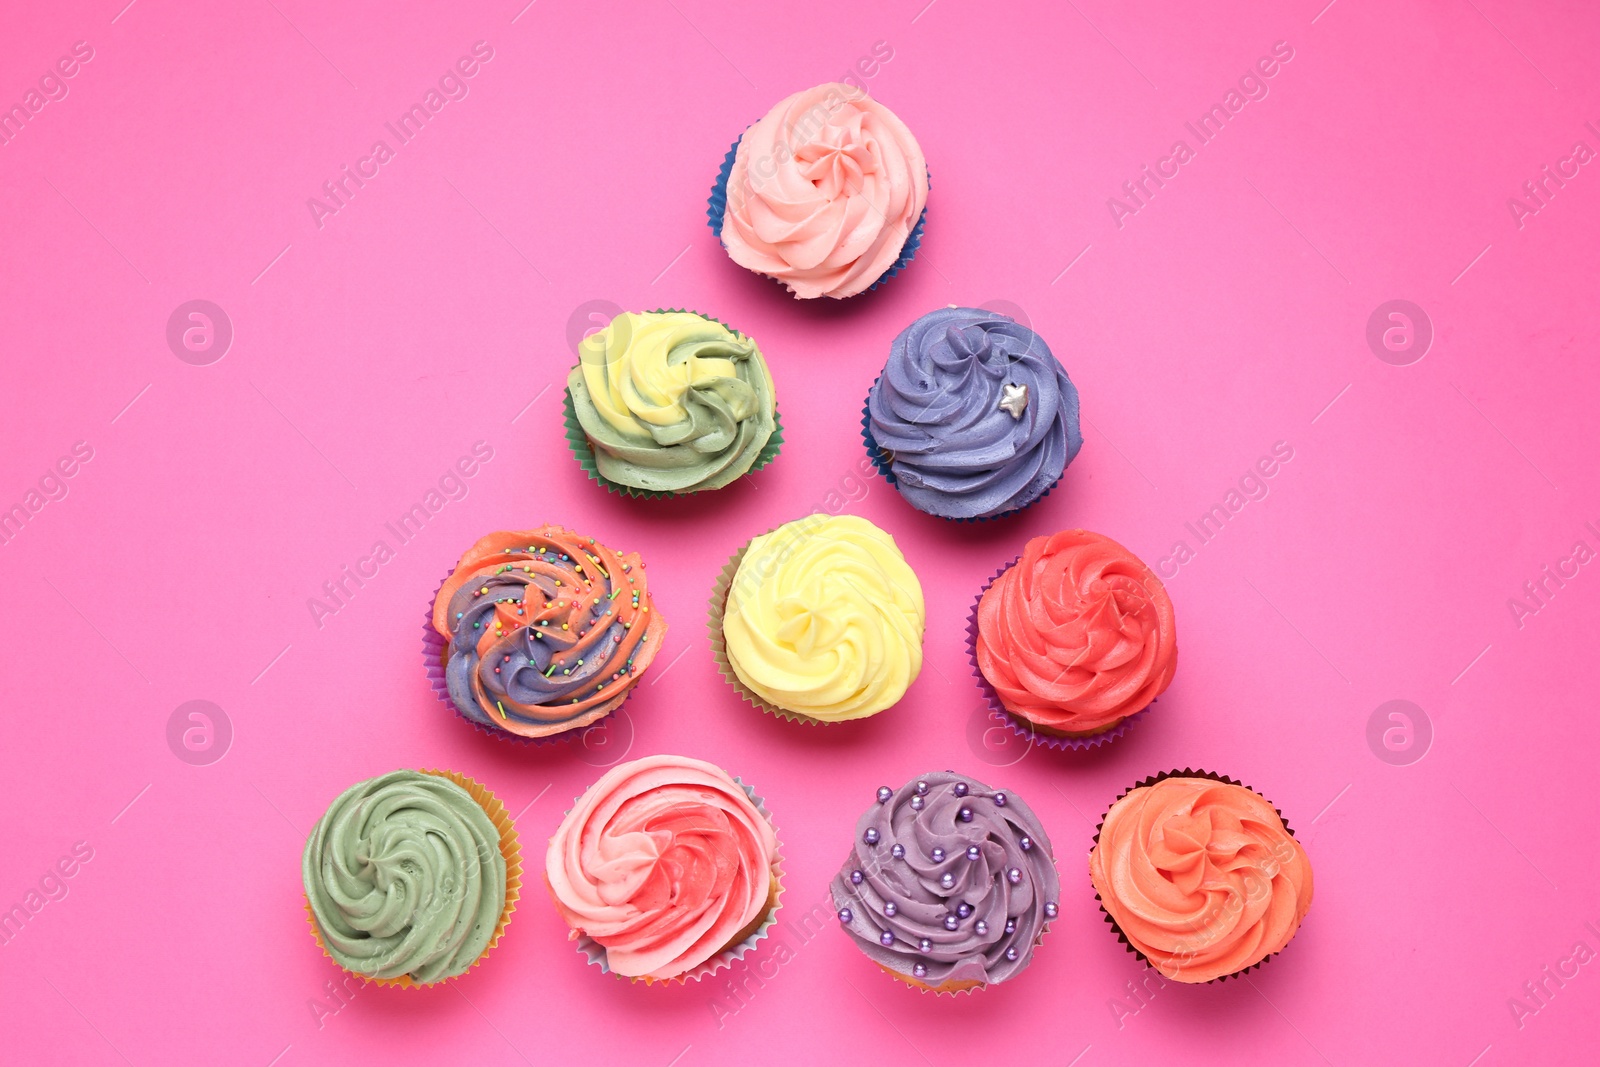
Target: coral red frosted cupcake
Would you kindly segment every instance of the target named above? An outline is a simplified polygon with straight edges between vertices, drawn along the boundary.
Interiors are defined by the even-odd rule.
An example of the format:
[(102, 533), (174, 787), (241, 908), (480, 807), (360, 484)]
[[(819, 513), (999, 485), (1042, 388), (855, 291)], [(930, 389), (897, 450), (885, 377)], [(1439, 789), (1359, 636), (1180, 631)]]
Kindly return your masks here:
[(605, 971), (645, 982), (700, 979), (750, 952), (770, 927), (781, 890), (781, 861), (776, 834), (766, 809), (754, 791), (713, 764), (682, 756), (656, 755), (616, 766), (586, 791), (564, 818), (548, 846), (545, 875), (554, 903), (587, 957)]
[(1109, 924), (1129, 949), (1169, 979), (1196, 985), (1244, 973), (1278, 952), (1292, 939), (1311, 906), (1313, 882), (1310, 860), (1278, 812), (1264, 797), (1231, 779), (1204, 771), (1171, 771), (1140, 782), (1117, 799), (1101, 821), (1089, 859), (1090, 876)]
[(637, 554), (624, 554), (560, 526), (548, 525), (534, 530), (492, 533), (471, 546), (437, 592), (424, 631), (424, 661), (435, 692), (469, 722), (497, 736), (535, 741), (589, 726), (619, 708), (661, 647), (667, 626), (649, 596), (643, 562)]
[(978, 597), (969, 628), (970, 648), (976, 674), (994, 710), (1008, 716), (1019, 732), (1056, 747), (1085, 747), (1116, 737), (1168, 687), (1175, 671), (1177, 651), (1173, 605), (1161, 581), (1134, 553), (1104, 535), (1082, 530), (1069, 530), (1029, 540), (1020, 558), (998, 574)]
[(929, 186), (928, 169), (920, 146), (902, 120), (859, 88), (837, 82), (817, 86), (784, 99), (744, 133), (724, 160), (707, 210), (710, 223), (735, 263), (783, 283), (798, 298), (845, 298), (875, 287), (909, 263), (920, 241)]

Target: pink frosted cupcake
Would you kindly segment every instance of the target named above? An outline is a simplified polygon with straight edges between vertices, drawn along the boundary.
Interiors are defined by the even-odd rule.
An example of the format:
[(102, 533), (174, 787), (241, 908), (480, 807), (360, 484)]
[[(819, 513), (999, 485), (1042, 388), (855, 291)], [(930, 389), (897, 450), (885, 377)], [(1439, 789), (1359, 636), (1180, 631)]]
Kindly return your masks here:
[(920, 242), (929, 187), (927, 164), (917, 141), (898, 116), (854, 86), (833, 82), (788, 96), (746, 131), (725, 159), (707, 211), (710, 223), (734, 262), (783, 283), (798, 298), (846, 298), (875, 287), (908, 263)]
[(755, 792), (713, 764), (682, 756), (656, 755), (616, 766), (587, 790), (563, 820), (547, 847), (546, 881), (557, 908), (586, 956), (604, 971), (647, 982), (700, 979), (740, 958), (764, 937), (773, 920), (781, 890), (781, 860), (771, 819)]
[(1175, 671), (1177, 652), (1173, 606), (1161, 582), (1132, 552), (1104, 535), (1082, 530), (1069, 530), (1029, 540), (1020, 558), (997, 575), (976, 601), (970, 632), (974, 667), (994, 709), (1008, 716), (1018, 731), (1043, 743), (1077, 748), (1115, 738), (1168, 687)]

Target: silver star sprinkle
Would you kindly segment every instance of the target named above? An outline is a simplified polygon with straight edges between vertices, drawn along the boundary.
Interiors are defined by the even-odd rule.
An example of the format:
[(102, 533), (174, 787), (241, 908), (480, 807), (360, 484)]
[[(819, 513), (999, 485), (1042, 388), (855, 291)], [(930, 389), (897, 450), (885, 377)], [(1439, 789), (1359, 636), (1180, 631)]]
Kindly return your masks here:
[(1014, 420), (1020, 420), (1027, 407), (1029, 398), (1027, 385), (1007, 384), (1003, 386), (1002, 397), (998, 405), (999, 409), (1009, 413)]

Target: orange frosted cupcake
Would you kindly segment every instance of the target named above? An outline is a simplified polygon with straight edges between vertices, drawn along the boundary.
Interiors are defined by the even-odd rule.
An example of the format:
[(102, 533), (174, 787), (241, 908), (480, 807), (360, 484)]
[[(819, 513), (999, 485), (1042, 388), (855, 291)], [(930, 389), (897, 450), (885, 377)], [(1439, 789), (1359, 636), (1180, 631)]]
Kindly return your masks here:
[(1209, 772), (1185, 769), (1147, 778), (1119, 797), (1104, 816), (1089, 857), (1089, 872), (1104, 914), (1121, 941), (1133, 952), (1168, 979), (1195, 985), (1238, 975), (1264, 962), (1291, 941), (1309, 909), (1314, 888), (1309, 857), (1269, 801), (1235, 781)]
[(424, 632), (424, 660), (434, 691), (465, 719), (495, 736), (534, 741), (590, 726), (619, 708), (661, 647), (667, 626), (649, 596), (643, 562), (636, 553), (624, 554), (555, 524), (536, 529), (488, 534), (469, 549), (436, 593)]
[(977, 598), (969, 626), (969, 647), (976, 676), (993, 710), (1004, 715), (1021, 735), (1053, 747), (1090, 747), (1117, 737), (1169, 686), (1175, 671), (1177, 655), (1174, 610), (1164, 586), (1148, 566), (1126, 548), (1103, 534), (1077, 529), (1031, 539), (1016, 562), (1001, 570)]

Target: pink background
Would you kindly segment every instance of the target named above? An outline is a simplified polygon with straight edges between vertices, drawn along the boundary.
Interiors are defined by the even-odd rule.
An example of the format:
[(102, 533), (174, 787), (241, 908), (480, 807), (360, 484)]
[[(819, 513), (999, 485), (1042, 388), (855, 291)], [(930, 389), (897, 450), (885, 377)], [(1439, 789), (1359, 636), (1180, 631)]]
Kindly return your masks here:
[[(1589, 4), (1488, 1), (989, 5), (962, 0), (761, 5), (494, 0), (422, 5), (67, 0), (15, 7), (0, 38), (0, 104), (16, 102), (81, 39), (94, 55), (0, 152), (0, 331), (6, 350), (0, 507), (18, 503), (79, 440), (94, 454), (0, 551), (8, 686), (0, 907), (63, 886), (0, 950), (7, 1060), (77, 1064), (410, 1062), (691, 1064), (770, 1062), (1290, 1063), (1561, 1063), (1594, 1057), (1600, 964), (1557, 983), (1541, 972), (1599, 944), (1593, 787), (1600, 573), (1592, 563), (1520, 621), (1507, 601), (1600, 526), (1593, 437), (1600, 176), (1590, 164), (1521, 228), (1506, 201), (1594, 132), (1600, 21)], [(362, 990), (336, 1013), (315, 1007), (337, 970), (313, 947), (300, 906), (302, 835), (346, 784), (398, 767), (445, 766), (476, 776), (506, 800), (534, 864), (563, 809), (610, 761), (661, 750), (707, 757), (756, 784), (776, 815), (790, 870), (778, 938), (731, 975), (688, 988), (636, 988), (586, 967), (536, 883), (488, 961), (446, 990)], [(418, 657), (419, 619), (440, 574), (482, 532), (561, 521), (644, 556), (670, 635), (626, 721), (584, 744), (525, 749), (477, 736), (429, 695)], [(875, 786), (952, 766), (1024, 795), (1048, 825), (1063, 875), (1063, 912), (1026, 975), (978, 996), (939, 1001), (895, 985), (831, 928), (805, 927)], [(1316, 903), (1292, 948), (1246, 981), (1128, 997), (1142, 969), (1101, 923), (1083, 864), (1094, 822), (1119, 790), (1144, 775), (1187, 764), (1239, 776), (1280, 805), (1316, 864)], [(1058, 491), (1021, 517), (976, 527), (918, 515), (881, 481), (857, 481), (859, 404), (898, 329), (934, 306), (1004, 301), (1023, 310), (1083, 392), (1086, 446)], [(1108, 532), (1169, 575), (1183, 639), (1177, 682), (1129, 738), (1087, 757), (989, 747), (962, 640), (976, 588), (1029, 537), (1070, 525)], [(903, 704), (862, 725), (809, 731), (752, 712), (715, 675), (703, 629), (713, 574), (746, 538), (818, 506), (864, 515), (893, 533), (922, 579), (929, 609), (925, 668)], [(801, 305), (726, 259), (704, 222), (707, 188), (732, 138), (783, 95), (853, 70), (880, 43), (866, 83), (922, 140), (935, 178), (925, 245), (911, 269), (865, 298)], [(630, 504), (587, 484), (564, 447), (558, 409), (572, 315), (596, 299), (633, 309), (680, 305), (723, 317), (759, 339), (777, 380), (789, 443), (766, 472), (705, 501)], [(1106, 200), (1157, 160), (1279, 40), (1294, 54), (1225, 129), (1119, 229)], [(307, 600), (354, 562), (479, 439), (495, 457), (336, 614), (314, 622)], [(1367, 348), (1368, 315), (1394, 297), (1425, 308), (1436, 336), (1421, 362), (1392, 367)], [(220, 362), (194, 367), (167, 348), (168, 315), (196, 297), (225, 308), (236, 336)], [(1415, 702), (1435, 733), (1425, 759), (1391, 766), (1368, 747), (1367, 719), (1392, 698)], [(195, 698), (221, 706), (235, 734), (221, 761), (191, 766), (168, 748), (168, 717)], [(413, 142), (400, 147), (384, 128), (480, 40), (494, 55)], [(1280, 440), (1294, 456), (1209, 544), (1184, 530)], [(305, 202), (382, 137), (396, 155), (320, 229)], [(93, 856), (60, 884), (46, 877), (79, 841)]]

